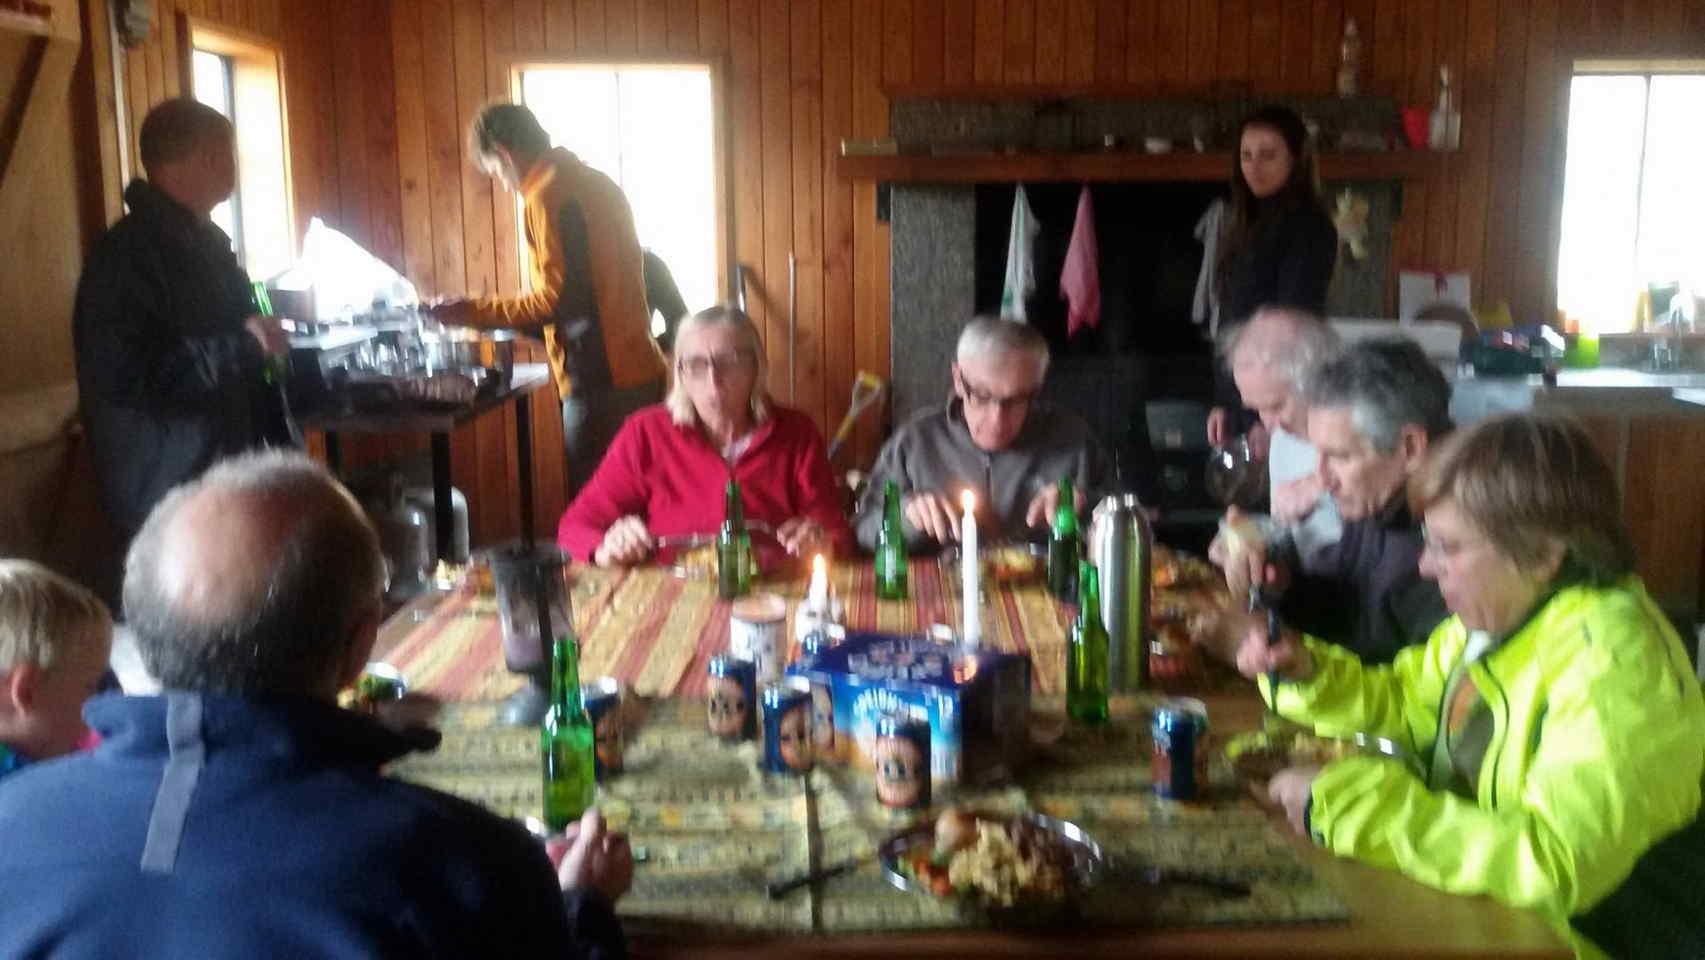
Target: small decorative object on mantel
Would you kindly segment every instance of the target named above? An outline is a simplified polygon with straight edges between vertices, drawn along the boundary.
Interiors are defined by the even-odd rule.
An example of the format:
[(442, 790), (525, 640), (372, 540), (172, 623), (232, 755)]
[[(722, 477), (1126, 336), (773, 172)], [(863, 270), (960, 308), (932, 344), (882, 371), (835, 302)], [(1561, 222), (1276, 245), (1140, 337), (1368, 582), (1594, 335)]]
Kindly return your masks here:
[(1452, 84), (1452, 71), (1448, 65), (1440, 65), (1439, 71), (1438, 99), (1430, 120), (1428, 144), (1431, 149), (1439, 151), (1455, 151), (1460, 145), (1461, 112), (1458, 108), (1459, 91), (1454, 90)]
[[(840, 141), (840, 153), (842, 157), (865, 156), (894, 156), (898, 154), (897, 140), (890, 138), (858, 139), (845, 138)], [(152, 0), (143, 0), (144, 3)]]
[(1336, 91), (1339, 97), (1351, 97), (1359, 95), (1359, 80), (1362, 52), (1362, 43), (1356, 21), (1352, 16), (1346, 20), (1340, 51), (1340, 62), (1336, 77)]
[(1340, 239), (1347, 247), (1352, 258), (1359, 261), (1367, 257), (1368, 222), (1371, 207), (1367, 197), (1346, 188), (1337, 195), (1332, 216), (1332, 220)]
[(140, 46), (148, 39), (156, 20), (156, 12), (154, 0), (118, 0), (116, 12), (115, 29), (123, 45), (130, 47)]

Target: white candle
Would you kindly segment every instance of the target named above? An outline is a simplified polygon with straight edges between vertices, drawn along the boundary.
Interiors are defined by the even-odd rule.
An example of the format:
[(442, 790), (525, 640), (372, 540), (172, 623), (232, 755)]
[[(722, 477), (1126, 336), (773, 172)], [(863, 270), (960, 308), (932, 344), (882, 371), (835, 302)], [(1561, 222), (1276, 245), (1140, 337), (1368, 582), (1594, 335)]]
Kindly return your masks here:
[(962, 495), (963, 517), (961, 527), (961, 555), (962, 559), (963, 611), (962, 642), (967, 648), (976, 649), (980, 644), (981, 635), (980, 620), (980, 577), (978, 532), (974, 513), (975, 499), (971, 491), (967, 490)]
[(820, 554), (813, 556), (812, 573), (808, 589), (806, 604), (810, 609), (826, 618), (829, 614), (829, 590), (825, 556)]

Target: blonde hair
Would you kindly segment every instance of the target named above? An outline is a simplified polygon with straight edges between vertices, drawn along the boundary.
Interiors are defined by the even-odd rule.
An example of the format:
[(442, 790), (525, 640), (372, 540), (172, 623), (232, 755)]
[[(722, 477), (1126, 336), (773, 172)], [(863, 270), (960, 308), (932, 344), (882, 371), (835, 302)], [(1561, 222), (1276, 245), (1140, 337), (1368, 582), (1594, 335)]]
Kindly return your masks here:
[(96, 631), (110, 631), (112, 620), (106, 605), (91, 592), (73, 581), (37, 563), (19, 559), (0, 559), (0, 670), (10, 670), (27, 662), (47, 670), (68, 647), (88, 642)]
[(1499, 415), (1458, 431), (1434, 447), (1427, 461), (1409, 481), (1408, 499), (1416, 515), (1449, 498), (1499, 551), (1523, 567), (1535, 566), (1544, 561), (1550, 543), (1561, 543), (1566, 553), (1557, 580), (1564, 582), (1583, 580), (1603, 586), (1631, 573), (1635, 558), (1613, 470), (1580, 426), (1570, 421), (1526, 414)]
[(750, 403), (754, 423), (763, 423), (770, 417), (771, 399), (767, 387), (767, 357), (762, 339), (754, 323), (742, 310), (728, 305), (718, 305), (706, 309), (683, 320), (674, 334), (670, 386), (665, 402), (674, 424), (685, 427), (698, 425), (698, 416), (684, 384), (678, 354), (680, 345), (688, 334), (707, 327), (722, 326), (736, 330), (744, 342), (740, 349), (754, 365), (755, 371)]

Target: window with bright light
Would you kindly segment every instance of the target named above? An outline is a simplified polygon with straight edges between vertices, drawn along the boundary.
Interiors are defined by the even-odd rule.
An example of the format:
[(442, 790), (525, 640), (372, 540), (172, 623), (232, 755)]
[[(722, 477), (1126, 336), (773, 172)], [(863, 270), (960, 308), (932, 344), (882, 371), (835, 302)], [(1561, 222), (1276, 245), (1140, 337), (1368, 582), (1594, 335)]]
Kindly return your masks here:
[(1699, 171), (1705, 156), (1705, 128), (1698, 105), (1705, 102), (1705, 63), (1660, 70), (1578, 72), (1571, 80), (1559, 270), (1558, 306), (1587, 332), (1610, 333), (1634, 330), (1642, 291), (1675, 285), (1691, 296), (1705, 295), (1705, 178)]
[(615, 181), (624, 191), (633, 213), (639, 242), (665, 262), (690, 313), (712, 305), (721, 299), (720, 237), (724, 234), (716, 186), (718, 180), (713, 82), (708, 65), (535, 65), (520, 69), (520, 101), (533, 111), (554, 142)]
[(213, 221), (230, 236), (240, 261), (253, 279), (264, 279), (286, 270), (293, 260), (294, 242), (288, 174), (281, 62), (279, 51), (265, 42), (192, 25), (191, 77), (194, 97), (231, 119), (236, 133), (238, 180), (233, 196), (213, 210)]

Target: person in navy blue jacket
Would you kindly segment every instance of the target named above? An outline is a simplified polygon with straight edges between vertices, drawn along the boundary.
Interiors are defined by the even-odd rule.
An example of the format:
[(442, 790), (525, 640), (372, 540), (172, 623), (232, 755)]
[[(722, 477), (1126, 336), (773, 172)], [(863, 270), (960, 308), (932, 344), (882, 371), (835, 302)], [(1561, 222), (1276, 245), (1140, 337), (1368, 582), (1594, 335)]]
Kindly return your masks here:
[(336, 692), (358, 676), (376, 640), (385, 575), (378, 539), (355, 501), (322, 469), (297, 454), (257, 453), (226, 461), (163, 499), (134, 541), (126, 563), (125, 608), (145, 665), (164, 687), (157, 697), (102, 696), (88, 703), (85, 716), (104, 738), (94, 753), (36, 764), (5, 779), (0, 795), (0, 957), (449, 957), (493, 955), (610, 958), (625, 956), (625, 941), (611, 906), (632, 881), (632, 857), (623, 839), (605, 831), (594, 811), (570, 832), (568, 851), (555, 871), (543, 848), (523, 827), (453, 797), (381, 776), (381, 766), (410, 750), (418, 739), (335, 705)]

